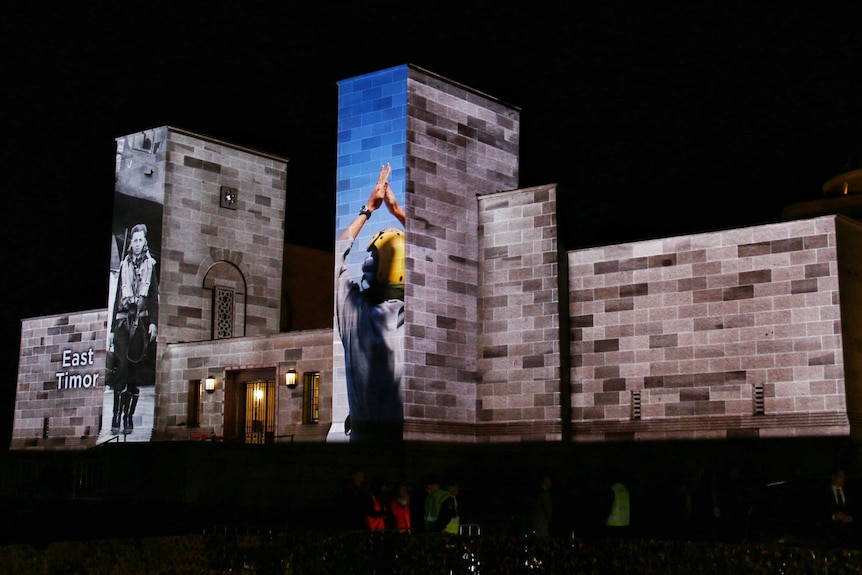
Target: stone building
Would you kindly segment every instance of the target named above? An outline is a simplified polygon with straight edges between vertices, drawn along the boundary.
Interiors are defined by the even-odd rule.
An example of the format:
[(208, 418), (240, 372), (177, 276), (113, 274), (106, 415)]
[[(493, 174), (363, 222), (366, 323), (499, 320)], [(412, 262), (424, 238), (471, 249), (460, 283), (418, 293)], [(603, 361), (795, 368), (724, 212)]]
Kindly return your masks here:
[[(556, 184), (518, 189), (520, 109), (414, 66), (404, 65), (339, 82), (339, 114), (336, 234), (348, 227), (367, 198), (381, 164), (392, 164), (391, 186), (406, 214), (403, 310), (402, 439), (411, 442), (499, 443), (510, 442), (598, 442), (655, 439), (720, 439), (738, 437), (858, 436), (862, 401), (854, 375), (859, 372), (858, 266), (862, 227), (849, 217), (825, 215), (746, 228), (567, 251), (558, 242)], [(320, 265), (321, 255), (283, 246), (284, 212), (300, 213), (303, 205), (285, 189), (286, 159), (164, 126), (118, 139), (118, 232), (145, 211), (161, 234), (150, 242), (159, 266), (159, 312), (152, 386), (143, 384), (133, 432), (111, 430), (111, 389), (106, 383), (115, 300), (104, 309), (23, 320), (12, 449), (79, 449), (110, 441), (224, 440), (245, 443), (349, 441), (347, 368), (337, 318), (329, 325), (307, 330), (296, 305), (311, 297), (283, 284), (287, 267)], [(327, 296), (312, 288), (315, 306), (331, 305), (333, 258), (329, 253), (321, 276)], [(381, 210), (355, 240), (360, 253), (375, 231), (395, 221)], [(126, 248), (114, 239), (110, 268), (116, 270)], [(361, 260), (344, 263), (352, 278), (361, 276)]]
[(862, 228), (857, 222), (838, 215), (568, 252), (570, 280), (573, 436), (588, 439), (633, 439), (775, 437), (858, 434), (858, 397), (852, 377), (859, 369), (859, 357), (853, 342), (859, 339), (858, 305), (858, 257)]

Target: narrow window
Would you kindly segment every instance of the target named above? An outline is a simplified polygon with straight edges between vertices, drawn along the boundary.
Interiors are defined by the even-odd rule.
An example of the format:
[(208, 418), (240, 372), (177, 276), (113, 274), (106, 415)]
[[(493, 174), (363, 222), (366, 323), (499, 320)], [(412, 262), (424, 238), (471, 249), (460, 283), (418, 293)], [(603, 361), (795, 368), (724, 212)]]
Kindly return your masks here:
[(753, 392), (754, 414), (757, 415), (761, 415), (765, 414), (765, 409), (764, 390), (762, 384), (755, 384)]
[(632, 391), (631, 400), (631, 420), (641, 420), (641, 391)]
[(201, 389), (203, 384), (202, 380), (194, 380), (189, 382), (187, 412), (187, 427), (200, 427), (201, 405)]
[(319, 372), (305, 372), (303, 376), (303, 423), (319, 423), (319, 385), (320, 381)]
[(221, 287), (216, 287), (214, 291), (213, 320), (213, 339), (225, 339), (233, 337), (234, 314), (235, 304), (235, 294), (234, 290)]

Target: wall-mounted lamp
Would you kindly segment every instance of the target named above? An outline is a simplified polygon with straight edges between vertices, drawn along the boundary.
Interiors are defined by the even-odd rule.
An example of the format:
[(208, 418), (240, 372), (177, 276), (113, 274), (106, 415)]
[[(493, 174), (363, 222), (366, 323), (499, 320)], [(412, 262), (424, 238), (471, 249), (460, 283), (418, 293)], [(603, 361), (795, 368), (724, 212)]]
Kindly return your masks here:
[(285, 374), (285, 383), (288, 388), (292, 388), (296, 387), (297, 383), (297, 372), (293, 369), (289, 369)]
[(205, 391), (211, 395), (215, 390), (217, 381), (215, 377), (207, 377), (205, 380)]

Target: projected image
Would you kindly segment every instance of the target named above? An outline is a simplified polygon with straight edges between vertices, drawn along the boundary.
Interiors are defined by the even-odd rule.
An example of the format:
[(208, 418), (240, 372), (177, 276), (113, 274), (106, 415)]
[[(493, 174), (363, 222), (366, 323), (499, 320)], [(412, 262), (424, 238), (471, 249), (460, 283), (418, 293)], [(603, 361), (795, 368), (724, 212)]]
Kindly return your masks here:
[[(349, 411), (344, 427), (351, 441), (397, 441), (402, 437), (403, 415), (402, 381), (404, 358), (403, 340), (404, 308), (405, 215), (389, 185), (390, 164), (381, 167), (377, 181), (365, 205), (340, 235), (336, 248), (338, 261), (335, 296), (337, 329), (343, 346)], [(375, 211), (383, 207), (401, 224), (401, 228), (388, 226), (376, 231), (366, 249), (360, 278), (350, 278), (347, 261), (355, 240), (363, 228), (369, 224)]]
[(111, 433), (116, 435), (121, 432), (127, 435), (133, 432), (135, 412), (140, 399), (141, 387), (155, 385), (155, 352), (158, 312), (158, 284), (156, 270), (157, 263), (148, 246), (148, 226), (139, 222), (125, 231), (121, 253), (123, 257), (119, 264), (112, 316), (113, 322), (109, 340), (108, 355), (109, 376), (107, 383), (113, 391), (111, 415)]
[(109, 275), (109, 327), (107, 341), (105, 384), (99, 442), (115, 440), (138, 442), (149, 441), (152, 433), (155, 393), (159, 307), (159, 269), (164, 201), (163, 159), (165, 134), (163, 129), (156, 129), (118, 139), (118, 154)]

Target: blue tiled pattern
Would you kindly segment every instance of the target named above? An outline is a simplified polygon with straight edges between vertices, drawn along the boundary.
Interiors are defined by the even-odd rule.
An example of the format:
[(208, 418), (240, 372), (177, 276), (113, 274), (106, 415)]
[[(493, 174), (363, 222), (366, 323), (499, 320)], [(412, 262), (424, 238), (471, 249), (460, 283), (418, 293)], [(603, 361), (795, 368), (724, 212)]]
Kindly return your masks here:
[[(392, 169), (389, 181), (401, 207), (405, 205), (404, 185), (405, 181), (407, 119), (407, 83), (408, 67), (404, 65), (345, 80), (338, 83), (338, 121), (336, 211), (336, 235), (340, 235), (358, 213), (362, 205), (366, 202), (379, 174), (380, 166), (388, 162)], [(350, 276), (357, 280), (361, 274), (361, 262), (365, 255), (365, 248), (377, 231), (390, 226), (403, 227), (384, 207), (376, 211), (357, 238), (348, 265)]]

